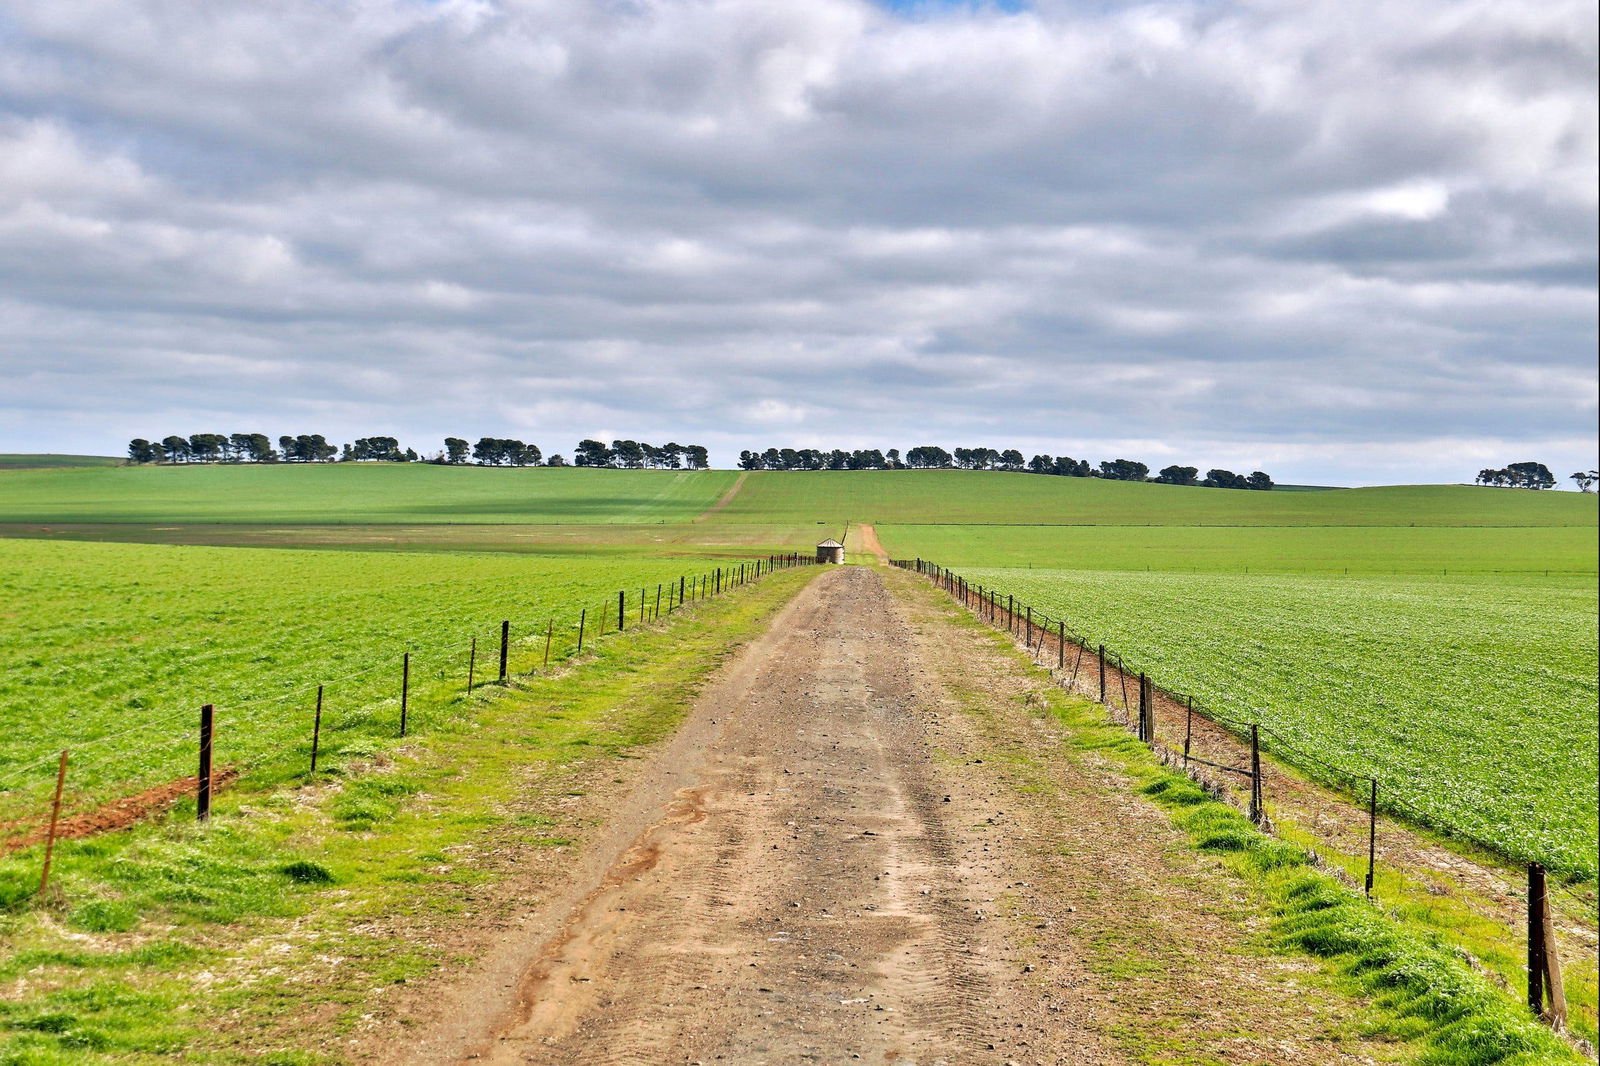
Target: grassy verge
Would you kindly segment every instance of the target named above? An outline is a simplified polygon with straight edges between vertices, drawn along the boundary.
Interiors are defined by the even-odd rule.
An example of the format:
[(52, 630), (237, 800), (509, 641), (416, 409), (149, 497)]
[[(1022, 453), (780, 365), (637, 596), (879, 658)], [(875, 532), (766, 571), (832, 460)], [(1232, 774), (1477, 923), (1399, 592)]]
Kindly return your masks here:
[(462, 714), (435, 717), (421, 736), (359, 748), (347, 745), (316, 781), (243, 783), (221, 796), (209, 825), (195, 825), (191, 803), (161, 821), (60, 847), (50, 898), (32, 896), (41, 858), (36, 848), (0, 861), (8, 904), (0, 912), (0, 1064), (117, 1063), (245, 1063), (299, 1066), (345, 1061), (344, 1049), (373, 1024), (405, 1024), (392, 1005), (421, 979), (463, 959), (469, 929), (480, 928), (509, 905), (494, 889), (514, 874), (549, 870), (552, 884), (605, 809), (585, 802), (588, 791), (624, 786), (642, 749), (672, 732), (704, 679), (738, 643), (754, 635), (816, 570), (787, 571), (597, 647), (556, 674), (519, 679), (509, 692), (492, 687), (458, 697)]
[[(1271, 916), (1271, 949), (1318, 959), (1343, 990), (1368, 1001), (1366, 1024), (1379, 1036), (1420, 1048), (1419, 1062), (1433, 1066), (1527, 1066), (1585, 1061), (1569, 1044), (1529, 1017), (1518, 1001), (1475, 970), (1438, 930), (1403, 909), (1395, 913), (1374, 905), (1314, 861), (1304, 847), (1264, 834), (1236, 809), (1209, 796), (1189, 778), (1163, 766), (1145, 746), (1119, 726), (1107, 721), (1101, 707), (1042, 681), (1020, 697), (1036, 713), (1049, 715), (1064, 731), (1070, 755), (1099, 758), (1121, 773), (1131, 787), (1161, 807), (1197, 850), (1217, 857)], [(1038, 668), (1003, 636), (918, 584), (945, 618), (1036, 672)]]

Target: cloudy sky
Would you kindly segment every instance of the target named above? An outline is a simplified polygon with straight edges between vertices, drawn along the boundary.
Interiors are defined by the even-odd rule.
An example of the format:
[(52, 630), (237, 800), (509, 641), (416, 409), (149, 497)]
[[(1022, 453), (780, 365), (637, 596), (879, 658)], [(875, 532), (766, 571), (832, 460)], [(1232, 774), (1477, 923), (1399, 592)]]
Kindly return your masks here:
[(0, 451), (122, 452), (129, 437), (205, 431), (397, 436), (427, 452), (445, 436), (515, 436), (564, 453), (582, 436), (706, 443), (723, 466), (743, 447), (969, 445), (1269, 470), (1281, 480), (1338, 484), (1469, 480), (1480, 466), (1534, 458), (1564, 473), (1596, 462), (1596, 20), (1589, 0), (1195, 0), (1191, 2), (873, 3), (866, 0), (248, 0), (0, 0)]

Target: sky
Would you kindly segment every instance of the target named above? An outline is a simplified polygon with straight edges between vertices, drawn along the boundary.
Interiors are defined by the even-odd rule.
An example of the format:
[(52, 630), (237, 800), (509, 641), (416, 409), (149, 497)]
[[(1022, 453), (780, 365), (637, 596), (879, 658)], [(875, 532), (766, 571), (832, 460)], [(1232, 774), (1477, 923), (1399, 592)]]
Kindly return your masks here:
[(201, 432), (395, 436), (427, 455), (448, 435), (515, 437), (567, 455), (581, 437), (705, 444), (724, 467), (744, 448), (970, 446), (1271, 472), (1279, 481), (1324, 484), (1470, 481), (1481, 467), (1542, 460), (1559, 475), (1596, 465), (1596, 11), (1577, 0), (1196, 0), (1192, 2), (872, 3), (867, 0), (276, 0), (0, 0), (0, 450), (122, 454), (129, 439)]

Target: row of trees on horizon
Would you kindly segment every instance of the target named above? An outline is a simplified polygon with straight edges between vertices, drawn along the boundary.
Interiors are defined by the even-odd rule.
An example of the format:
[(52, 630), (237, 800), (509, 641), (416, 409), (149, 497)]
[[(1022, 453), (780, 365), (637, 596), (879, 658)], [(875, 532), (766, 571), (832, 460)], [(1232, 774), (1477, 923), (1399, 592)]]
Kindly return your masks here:
[(1210, 469), (1202, 479), (1197, 467), (1177, 465), (1166, 466), (1152, 478), (1147, 464), (1122, 458), (1101, 462), (1097, 465), (1067, 456), (1036, 455), (1027, 460), (1018, 449), (998, 450), (984, 447), (947, 450), (937, 446), (925, 445), (908, 449), (903, 456), (897, 448), (884, 453), (875, 449), (854, 451), (780, 448), (769, 448), (761, 452), (741, 451), (739, 465), (744, 470), (962, 469), (1016, 472), (1073, 477), (1088, 477), (1179, 485), (1256, 490), (1271, 490), (1275, 484), (1269, 475), (1259, 470), (1244, 476), (1222, 468)]
[[(424, 457), (389, 435), (360, 438), (341, 447), (330, 443), (322, 434), (280, 435), (275, 449), (268, 435), (257, 433), (201, 433), (188, 436), (170, 435), (155, 443), (140, 437), (129, 443), (127, 460), (133, 464), (249, 463), (422, 462), (435, 464), (522, 467), (534, 466), (565, 467), (568, 461), (558, 453), (545, 457), (539, 447), (516, 439), (483, 437), (473, 444), (462, 438), (445, 437), (444, 448)], [(674, 442), (658, 445), (628, 440), (615, 440), (609, 447), (596, 440), (583, 440), (575, 448), (573, 465), (633, 469), (708, 469), (709, 451), (702, 445), (681, 445)]]

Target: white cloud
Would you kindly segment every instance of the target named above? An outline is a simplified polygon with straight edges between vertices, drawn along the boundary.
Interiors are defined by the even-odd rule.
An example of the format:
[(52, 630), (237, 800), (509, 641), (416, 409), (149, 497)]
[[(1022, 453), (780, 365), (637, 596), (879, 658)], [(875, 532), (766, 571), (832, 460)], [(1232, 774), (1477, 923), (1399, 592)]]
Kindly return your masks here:
[(285, 4), (62, 1), (0, 7), (0, 366), (11, 388), (0, 404), (5, 449), (116, 450), (128, 435), (200, 430), (199, 417), (349, 436), (377, 432), (521, 433), (556, 451), (591, 433), (705, 440), (721, 457), (798, 432), (883, 447), (970, 435), (1096, 455), (1144, 443), (1151, 456), (1275, 454), (1310, 481), (1371, 445), (1420, 477), (1457, 477), (1465, 440), (1531, 447), (1594, 439), (1595, 24), (1586, 4), (1479, 0), (1163, 2), (1093, 9), (1047, 1), (1019, 14), (964, 8), (910, 20), (857, 0), (690, 0)]

